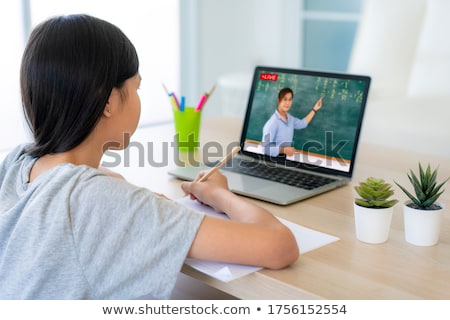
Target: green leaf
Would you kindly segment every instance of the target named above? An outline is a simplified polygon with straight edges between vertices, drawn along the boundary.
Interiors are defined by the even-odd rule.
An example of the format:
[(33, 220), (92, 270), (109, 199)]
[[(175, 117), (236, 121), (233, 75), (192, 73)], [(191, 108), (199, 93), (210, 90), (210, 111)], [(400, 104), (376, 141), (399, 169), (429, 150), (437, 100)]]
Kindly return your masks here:
[(359, 185), (354, 187), (361, 199), (355, 199), (355, 203), (362, 206), (367, 207), (374, 207), (383, 208), (388, 207), (397, 202), (397, 200), (393, 200), (389, 201), (387, 199), (392, 196), (394, 192), (391, 185), (387, 183), (382, 179), (372, 177), (368, 177), (365, 181), (359, 183)]
[(438, 185), (436, 181), (438, 173), (438, 169), (432, 170), (429, 163), (425, 170), (419, 161), (418, 168), (418, 177), (411, 169), (407, 175), (410, 182), (414, 189), (415, 196), (402, 186), (395, 182), (411, 201), (420, 207), (425, 208), (433, 205), (442, 194), (444, 190), (440, 191), (444, 185), (450, 178), (449, 177)]
[(415, 194), (418, 201), (421, 202), (425, 199), (425, 195), (422, 191), (421, 186), (421, 184), (412, 170), (410, 171), (410, 175), (408, 175), (410, 181), (414, 189)]
[(363, 207), (372, 207), (372, 204), (371, 204), (365, 200), (363, 199), (358, 199), (360, 198), (356, 199), (355, 198), (355, 202), (358, 206), (359, 205)]
[(395, 182), (398, 187), (402, 190), (411, 201), (417, 205), (421, 206), (420, 205), (420, 201), (413, 196), (407, 189), (396, 182)]
[(361, 186), (362, 187), (355, 187), (355, 189), (359, 196), (365, 199), (369, 199), (371, 198), (371, 194)]
[(395, 200), (391, 200), (385, 203), (385, 207), (391, 207), (398, 203), (398, 200), (394, 199)]

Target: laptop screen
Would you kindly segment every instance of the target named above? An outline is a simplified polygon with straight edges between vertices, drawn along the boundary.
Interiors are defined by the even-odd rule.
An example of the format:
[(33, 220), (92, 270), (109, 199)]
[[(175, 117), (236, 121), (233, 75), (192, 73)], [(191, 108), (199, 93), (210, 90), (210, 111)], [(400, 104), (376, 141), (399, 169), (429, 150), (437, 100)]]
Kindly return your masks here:
[(241, 146), (244, 154), (271, 162), (275, 162), (302, 168), (315, 169), (320, 172), (351, 176), (366, 102), (370, 83), (370, 77), (366, 76), (304, 70), (295, 70), (260, 66), (255, 69), (241, 140)]

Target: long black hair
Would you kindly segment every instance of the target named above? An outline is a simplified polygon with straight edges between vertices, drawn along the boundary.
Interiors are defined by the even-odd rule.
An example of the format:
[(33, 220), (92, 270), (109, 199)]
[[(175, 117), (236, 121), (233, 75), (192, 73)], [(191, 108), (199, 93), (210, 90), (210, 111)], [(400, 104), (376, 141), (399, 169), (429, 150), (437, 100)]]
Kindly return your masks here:
[(113, 88), (121, 89), (125, 81), (138, 73), (139, 62), (135, 47), (119, 28), (108, 22), (88, 15), (71, 15), (54, 17), (38, 25), (31, 33), (23, 55), (20, 74), (20, 80), (23, 110), (29, 127), (34, 138), (34, 142), (26, 152), (37, 157), (48, 154), (68, 151), (80, 144), (91, 132), (99, 120), (102, 114)]

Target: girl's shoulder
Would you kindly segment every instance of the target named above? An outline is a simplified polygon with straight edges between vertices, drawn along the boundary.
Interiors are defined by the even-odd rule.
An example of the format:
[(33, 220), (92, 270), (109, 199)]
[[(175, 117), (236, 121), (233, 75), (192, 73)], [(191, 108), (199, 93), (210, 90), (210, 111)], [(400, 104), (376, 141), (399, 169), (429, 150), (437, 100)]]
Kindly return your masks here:
[(8, 152), (4, 159), (0, 162), (0, 172), (4, 172), (8, 170), (11, 166), (20, 161), (28, 160), (32, 161), (33, 157), (27, 154), (26, 151), (29, 144), (20, 144)]
[(2, 163), (9, 163), (17, 161), (17, 160), (26, 155), (26, 151), (30, 144), (28, 143), (23, 143), (25, 144), (21, 144), (15, 147), (10, 151), (8, 153)]

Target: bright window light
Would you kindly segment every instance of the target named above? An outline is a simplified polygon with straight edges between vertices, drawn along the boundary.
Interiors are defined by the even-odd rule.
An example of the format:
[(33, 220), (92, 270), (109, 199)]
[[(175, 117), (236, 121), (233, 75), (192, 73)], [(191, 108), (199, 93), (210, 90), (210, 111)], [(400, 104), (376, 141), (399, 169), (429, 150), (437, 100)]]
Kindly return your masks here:
[[(108, 21), (118, 26), (130, 39), (136, 47), (140, 62), (140, 70), (142, 81), (139, 93), (141, 98), (142, 108), (140, 126), (170, 121), (172, 117), (170, 103), (162, 86), (162, 82), (171, 90), (179, 92), (180, 87), (179, 0), (154, 0), (150, 1), (138, 0), (119, 1), (115, 0), (57, 0), (29, 0), (31, 21), (31, 28), (46, 19), (55, 15), (79, 13), (86, 13)], [(24, 17), (22, 5), (22, 1), (5, 1), (0, 4), (0, 29), (3, 43), (9, 44), (2, 49), (0, 63), (2, 74), (0, 86), (2, 101), (0, 108), (0, 151), (10, 148), (27, 139), (25, 132), (20, 100), (19, 77), (20, 61), (24, 46)]]

